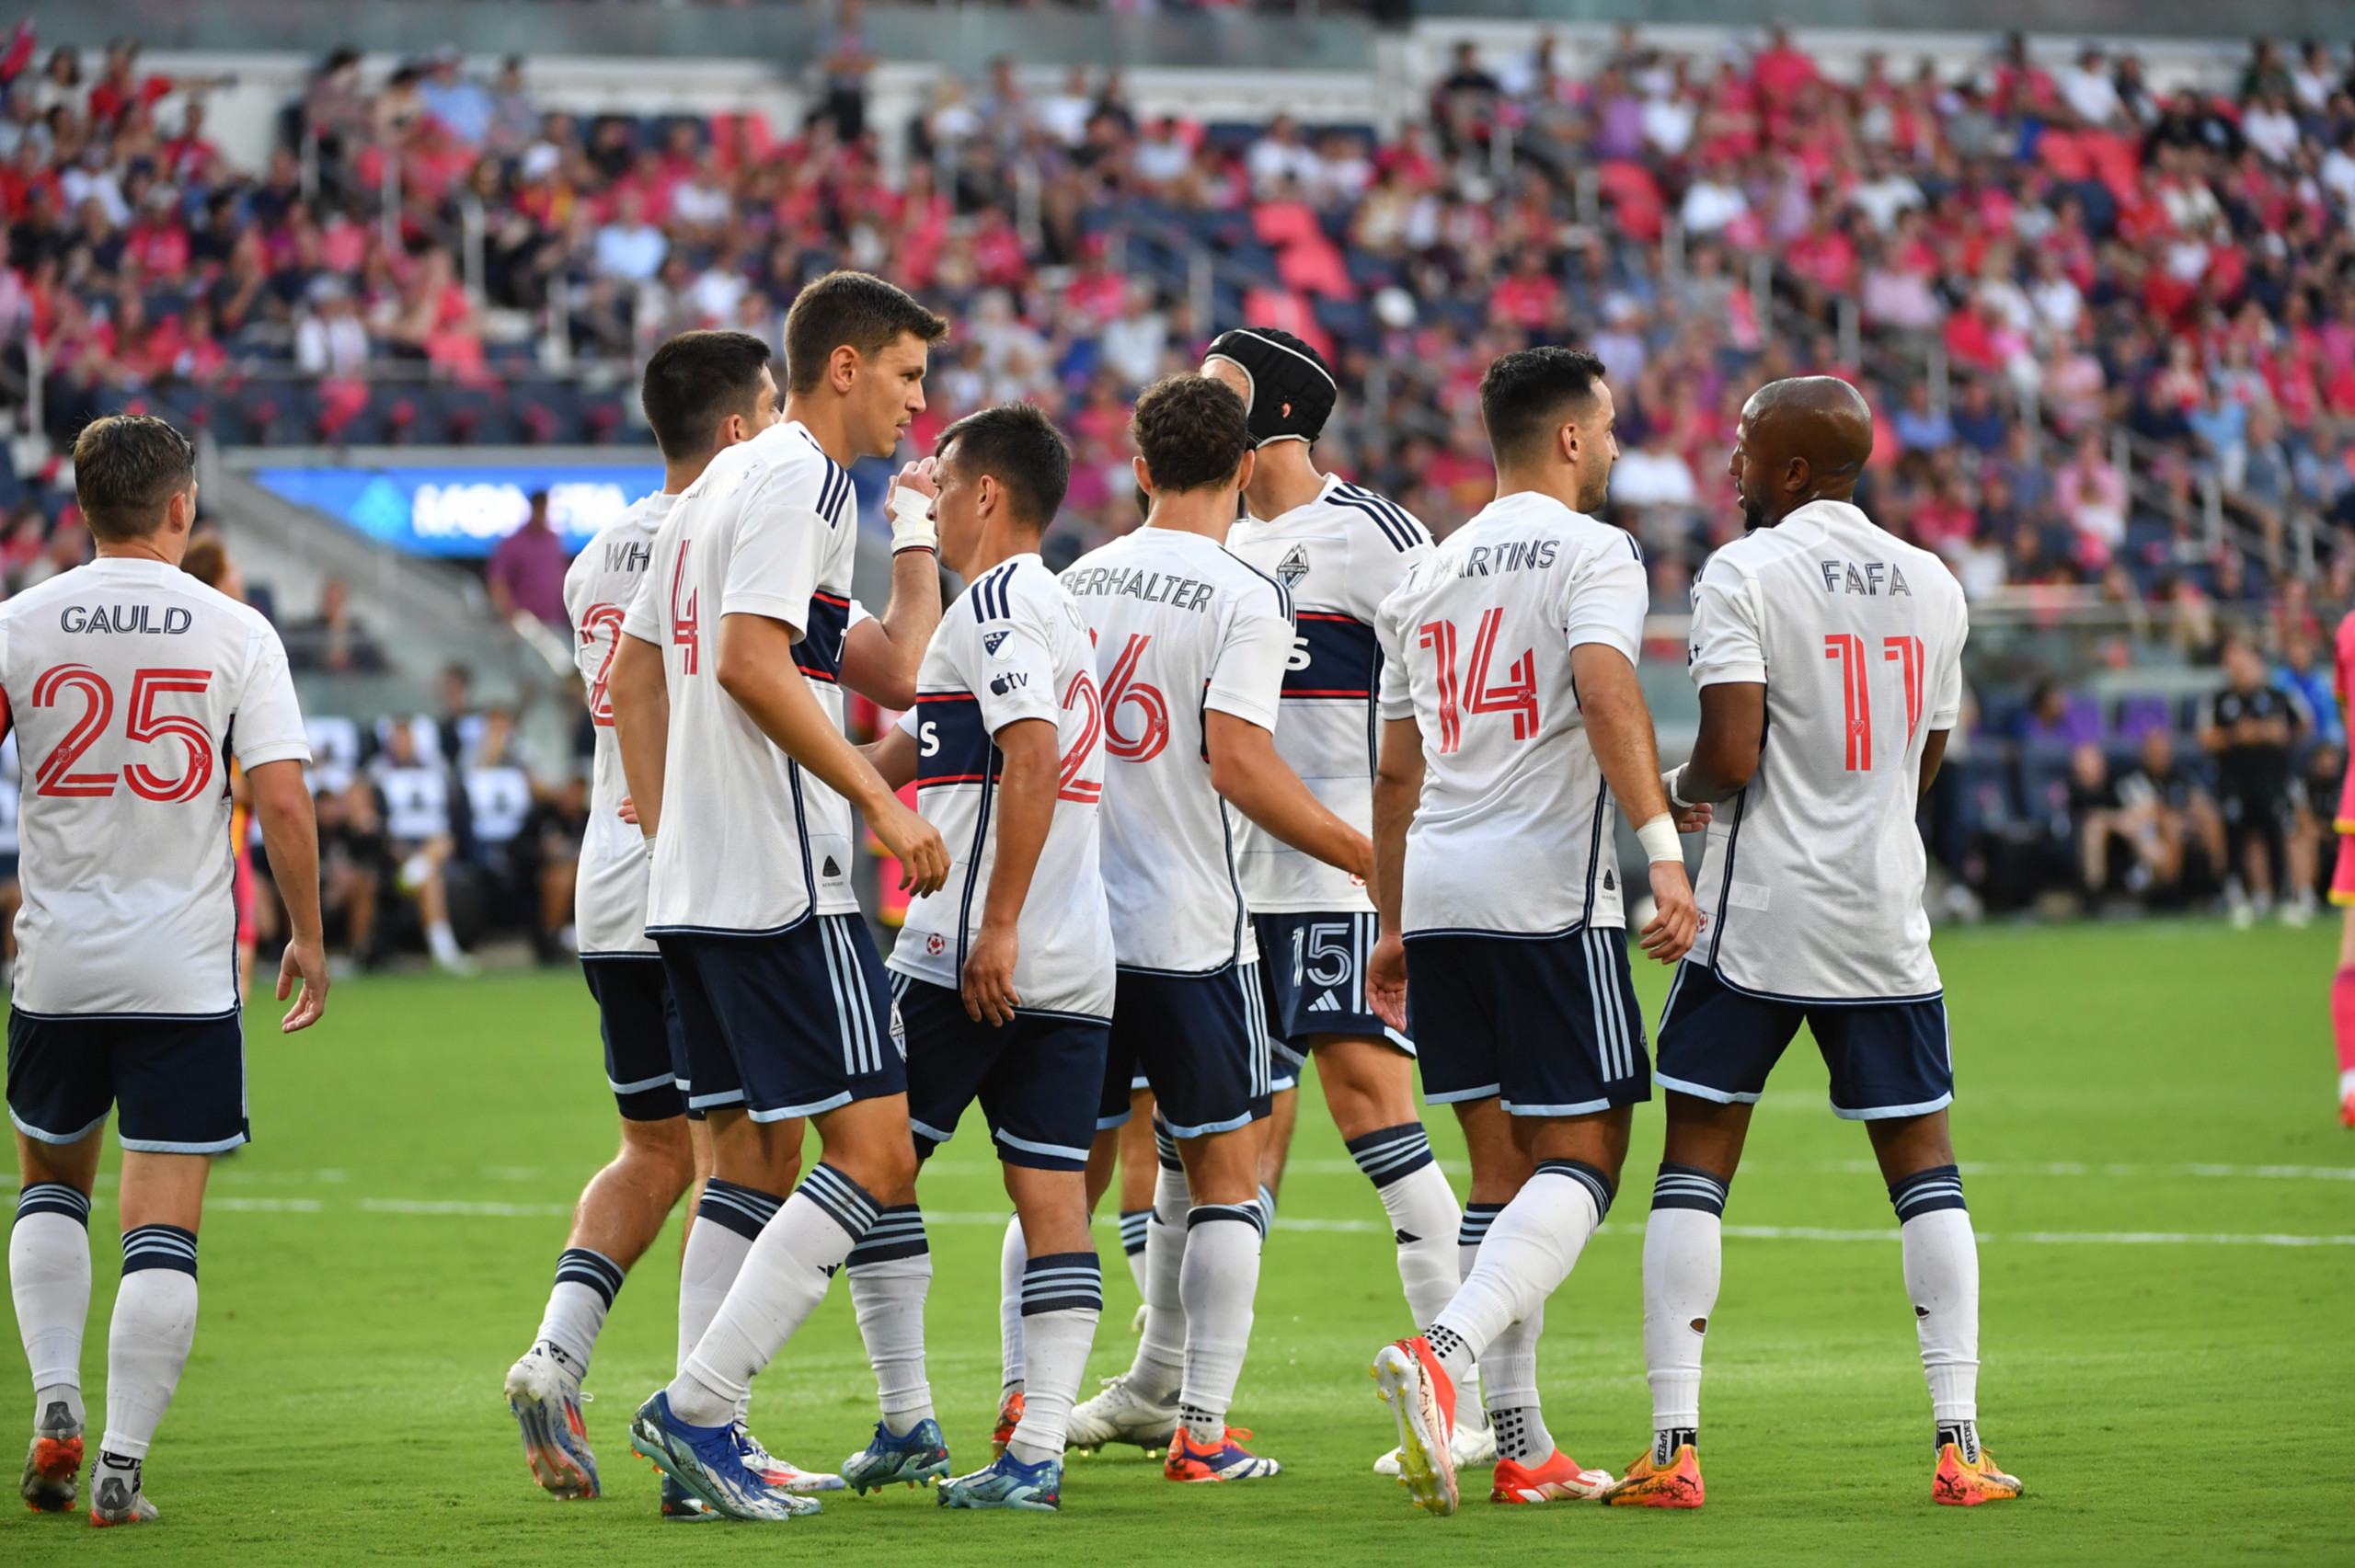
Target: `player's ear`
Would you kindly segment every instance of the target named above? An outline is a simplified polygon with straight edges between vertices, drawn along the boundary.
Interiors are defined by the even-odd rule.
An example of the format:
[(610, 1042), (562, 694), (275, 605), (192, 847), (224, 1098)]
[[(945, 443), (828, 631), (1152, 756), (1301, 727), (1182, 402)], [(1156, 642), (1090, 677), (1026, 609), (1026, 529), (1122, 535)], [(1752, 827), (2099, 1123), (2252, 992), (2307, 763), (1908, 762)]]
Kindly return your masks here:
[(1237, 489), (1247, 487), (1254, 473), (1256, 462), (1256, 450), (1246, 448), (1238, 465), (1235, 479)]
[(1132, 466), (1136, 483), (1140, 492), (1149, 498), (1155, 488), (1145, 460), (1140, 455), (1132, 459)]
[(828, 370), (830, 383), (837, 393), (847, 395), (855, 382), (860, 364), (860, 355), (856, 348), (846, 344), (837, 346), (829, 358)]

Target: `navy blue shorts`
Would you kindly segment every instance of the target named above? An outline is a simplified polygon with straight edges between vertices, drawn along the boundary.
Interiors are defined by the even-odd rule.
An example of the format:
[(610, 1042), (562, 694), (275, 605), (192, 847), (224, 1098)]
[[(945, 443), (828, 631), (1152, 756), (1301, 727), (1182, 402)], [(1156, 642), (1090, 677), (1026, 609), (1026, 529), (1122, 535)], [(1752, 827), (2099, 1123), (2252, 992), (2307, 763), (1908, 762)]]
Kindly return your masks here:
[(1156, 1097), (1157, 1114), (1178, 1138), (1189, 1138), (1237, 1129), (1269, 1114), (1273, 1087), (1263, 996), (1257, 965), (1246, 964), (1198, 975), (1119, 969), (1097, 1128), (1115, 1127), (1129, 1120), (1134, 1081), (1140, 1072)]
[(959, 991), (903, 975), (893, 977), (894, 991), (906, 1031), (911, 1122), (919, 1160), (950, 1139), (966, 1107), (978, 1099), (1003, 1162), (1043, 1170), (1079, 1172), (1085, 1170), (1102, 1098), (1109, 1027), (1106, 1021), (1072, 1014), (1019, 1011), (1012, 1024), (995, 1026), (971, 1019)]
[(1285, 913), (1253, 915), (1272, 1039), (1274, 1085), (1279, 1090), (1296, 1086), (1315, 1035), (1332, 1035), (1383, 1039), (1412, 1058), (1412, 1041), (1385, 1025), (1369, 1005), (1365, 992), (1367, 965), (1378, 934), (1378, 919), (1372, 912)]
[(8, 1023), (6, 1095), (14, 1126), (27, 1137), (50, 1144), (72, 1144), (101, 1126), (111, 1108), (119, 1108), (117, 1139), (124, 1150), (174, 1154), (215, 1154), (249, 1141), (241, 1023), (237, 1013), (196, 1019), (35, 1016), (11, 1008)]
[(1650, 1099), (1650, 1074), (1642, 1013), (1633, 988), (1623, 930), (1591, 926), (1552, 936), (1482, 934), (1407, 935), (1406, 946), (1410, 1016), (1427, 1101), (1442, 1104), (1499, 1096), (1508, 1114), (1540, 1117), (1587, 1115)]
[(678, 1084), (686, 1072), (684, 1039), (661, 956), (650, 954), (640, 956), (585, 956), (580, 960), (585, 981), (599, 1008), (607, 1078), (622, 1118), (634, 1121), (661, 1120), (686, 1114), (686, 1099)]
[(1830, 1102), (1834, 1114), (1845, 1119), (1870, 1120), (1924, 1115), (1946, 1107), (1954, 1098), (1947, 1021), (1942, 997), (1913, 1001), (1831, 1005), (1775, 1001), (1737, 990), (1705, 966), (1688, 959), (1681, 964), (1663, 1013), (1658, 1081), (1664, 1088), (1719, 1103), (1756, 1103), (1771, 1070), (1803, 1023), (1810, 1028), (1830, 1073)]
[(757, 1122), (822, 1114), (854, 1101), (902, 1093), (906, 1089), (905, 1043), (882, 963), (860, 917), (837, 915), (806, 920), (780, 933), (743, 936), (708, 933), (657, 934), (686, 1045), (686, 1101), (692, 1109), (742, 1108)]

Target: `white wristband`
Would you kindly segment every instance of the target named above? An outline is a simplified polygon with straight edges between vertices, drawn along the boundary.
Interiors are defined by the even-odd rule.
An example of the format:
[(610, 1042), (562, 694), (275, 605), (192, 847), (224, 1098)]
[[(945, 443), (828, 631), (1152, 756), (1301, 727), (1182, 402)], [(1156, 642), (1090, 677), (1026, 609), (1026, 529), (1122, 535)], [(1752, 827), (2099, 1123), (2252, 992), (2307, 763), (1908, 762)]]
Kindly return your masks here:
[(1689, 764), (1681, 764), (1676, 768), (1662, 773), (1661, 780), (1671, 807), (1678, 810), (1689, 810), (1698, 803), (1683, 798), (1681, 793), (1681, 784)]
[(1680, 840), (1671, 815), (1662, 812), (1637, 829), (1637, 835), (1650, 862), (1674, 861), (1682, 865), (1683, 858)]
[(893, 491), (891, 508), (891, 533), (893, 553), (911, 548), (937, 549), (937, 529), (930, 515), (932, 498), (903, 484)]

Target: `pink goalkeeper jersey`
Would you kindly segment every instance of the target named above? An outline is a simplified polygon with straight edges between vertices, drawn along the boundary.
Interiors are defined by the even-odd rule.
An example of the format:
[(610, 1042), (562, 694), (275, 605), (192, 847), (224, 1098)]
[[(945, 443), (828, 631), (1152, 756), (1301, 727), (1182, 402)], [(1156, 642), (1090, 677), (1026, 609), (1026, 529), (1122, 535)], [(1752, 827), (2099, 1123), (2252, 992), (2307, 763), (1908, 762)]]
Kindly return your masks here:
[[(2334, 666), (2333, 687), (2344, 715), (2350, 709), (2350, 699), (2355, 699), (2355, 612), (2351, 612), (2338, 624), (2334, 639)], [(2336, 815), (2336, 829), (2342, 833), (2355, 833), (2355, 768), (2349, 768)]]

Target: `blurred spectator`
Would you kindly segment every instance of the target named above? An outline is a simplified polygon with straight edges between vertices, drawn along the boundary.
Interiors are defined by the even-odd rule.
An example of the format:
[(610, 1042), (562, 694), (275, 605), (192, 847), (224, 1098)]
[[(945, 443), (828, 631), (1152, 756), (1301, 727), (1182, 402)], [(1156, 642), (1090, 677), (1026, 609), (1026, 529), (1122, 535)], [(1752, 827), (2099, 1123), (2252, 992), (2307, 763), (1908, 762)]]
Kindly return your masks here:
[(319, 670), (336, 674), (379, 672), (385, 667), (383, 651), (351, 612), (349, 584), (331, 575), (322, 583), (318, 612), (314, 618), (283, 629), (290, 666), (296, 670)]
[(548, 494), (536, 489), (528, 496), (529, 513), (523, 524), (495, 546), (488, 567), (488, 587), (493, 605), (501, 620), (510, 619), (520, 611), (529, 612), (546, 624), (560, 629), (568, 625), (562, 600), (562, 582), (570, 558), (550, 521)]
[(2225, 645), (2223, 663), (2229, 683), (2210, 701), (2200, 738), (2217, 763), (2220, 807), (2226, 835), (2225, 883), (2234, 924), (2245, 927), (2268, 910), (2279, 896), (2284, 922), (2304, 925), (2313, 916), (2312, 888), (2289, 889), (2288, 840), (2293, 825), (2292, 746), (2304, 719), (2303, 701), (2267, 682), (2265, 667), (2255, 647), (2237, 636)]
[(382, 803), (386, 858), (395, 869), (397, 888), (414, 898), (433, 963), (454, 973), (471, 973), (477, 966), (459, 945), (450, 921), (446, 869), (456, 849), (451, 807), (450, 776), (441, 760), (418, 744), (417, 725), (397, 717), (383, 727), (383, 748), (370, 772)]

